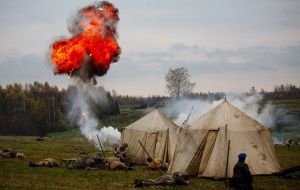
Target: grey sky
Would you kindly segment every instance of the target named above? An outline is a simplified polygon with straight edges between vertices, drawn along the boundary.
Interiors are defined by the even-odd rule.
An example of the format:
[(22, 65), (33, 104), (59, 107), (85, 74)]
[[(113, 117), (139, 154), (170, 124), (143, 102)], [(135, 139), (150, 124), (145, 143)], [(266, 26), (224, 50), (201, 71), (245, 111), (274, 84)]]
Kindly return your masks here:
[[(120, 10), (119, 35), (119, 42), (122, 49), (121, 60), (112, 65), (106, 76), (98, 79), (99, 84), (110, 90), (114, 89), (120, 94), (139, 95), (166, 94), (164, 76), (168, 69), (183, 66), (188, 68), (196, 85), (195, 91), (244, 91), (254, 86), (271, 90), (275, 84), (287, 83), (300, 84), (300, 0), (254, 0), (250, 1), (238, 0), (213, 0), (209, 1), (191, 0), (180, 1), (170, 0), (159, 1), (139, 0), (111, 1)], [(93, 1), (67, 0), (69, 1), (53, 0), (0, 0), (0, 21), (2, 25), (0, 33), (0, 85), (16, 82), (48, 81), (63, 88), (69, 84), (66, 76), (54, 76), (51, 67), (47, 62), (47, 55), (49, 46), (54, 40), (63, 35), (68, 36), (67, 26), (68, 21), (79, 8)]]

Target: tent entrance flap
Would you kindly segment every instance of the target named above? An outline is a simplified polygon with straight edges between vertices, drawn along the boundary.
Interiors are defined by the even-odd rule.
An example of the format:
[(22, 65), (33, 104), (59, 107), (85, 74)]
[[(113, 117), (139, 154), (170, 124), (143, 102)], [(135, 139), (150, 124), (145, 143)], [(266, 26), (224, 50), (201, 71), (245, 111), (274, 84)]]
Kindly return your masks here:
[(147, 153), (144, 150), (141, 146), (140, 143), (137, 147), (135, 155), (140, 155), (143, 160), (146, 160), (148, 156), (148, 154), (153, 158), (155, 157), (156, 143), (157, 143), (159, 131), (146, 131), (142, 139), (140, 140), (144, 148), (146, 149)]
[(212, 130), (208, 131), (203, 140), (199, 146), (192, 160), (188, 166), (186, 170), (186, 173), (190, 175), (196, 175), (201, 174), (204, 170), (208, 162), (215, 143), (218, 132), (218, 130)]
[(131, 158), (134, 163), (147, 163), (146, 161), (149, 156), (152, 158), (157, 158), (163, 161), (166, 161), (168, 152), (165, 151), (168, 151), (168, 130), (164, 130), (166, 131), (145, 131), (141, 139), (137, 139), (137, 142), (136, 149), (134, 152), (135, 158)]
[[(147, 131), (145, 135), (145, 140), (143, 144), (149, 155), (153, 158), (155, 157), (155, 153), (156, 145), (158, 137), (159, 132), (157, 131), (153, 132), (149, 132)], [(146, 160), (148, 156), (144, 151), (144, 159)]]

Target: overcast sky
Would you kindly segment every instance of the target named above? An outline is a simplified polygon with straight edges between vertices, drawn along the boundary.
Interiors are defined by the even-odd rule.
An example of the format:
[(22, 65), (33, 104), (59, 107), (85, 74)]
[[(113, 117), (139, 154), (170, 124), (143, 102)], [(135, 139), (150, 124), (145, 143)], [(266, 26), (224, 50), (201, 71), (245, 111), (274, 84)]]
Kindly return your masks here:
[[(205, 91), (247, 91), (253, 86), (270, 90), (277, 84), (291, 83), (300, 86), (300, 0), (253, 0), (249, 1), (241, 0), (186, 0), (182, 1), (168, 0), (161, 1), (137, 0), (111, 0), (120, 11), (119, 34), (119, 43), (122, 49), (120, 61), (111, 65), (111, 68), (105, 76), (98, 79), (98, 84), (109, 90), (115, 89), (119, 94), (138, 95), (146, 96), (155, 94), (166, 95), (165, 82), (164, 77), (169, 68), (186, 67), (191, 75), (192, 81), (197, 83), (194, 92)], [(52, 69), (47, 59), (50, 44), (61, 36), (69, 36), (67, 28), (68, 21), (78, 9), (95, 1), (81, 0), (0, 0), (0, 85), (16, 82), (23, 83), (37, 81), (43, 82), (47, 81), (60, 87), (67, 87), (69, 82), (66, 76), (54, 76)]]

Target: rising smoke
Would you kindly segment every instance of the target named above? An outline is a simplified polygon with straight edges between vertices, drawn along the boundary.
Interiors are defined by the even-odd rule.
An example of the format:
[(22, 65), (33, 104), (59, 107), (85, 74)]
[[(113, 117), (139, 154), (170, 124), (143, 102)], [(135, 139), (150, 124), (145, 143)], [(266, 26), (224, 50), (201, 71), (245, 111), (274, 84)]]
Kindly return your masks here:
[[(264, 125), (269, 128), (275, 129), (280, 122), (282, 126), (283, 125), (292, 125), (296, 122), (294, 118), (288, 114), (286, 110), (277, 107), (270, 102), (260, 105), (263, 98), (263, 96), (259, 94), (254, 94), (250, 96), (247, 96), (243, 94), (237, 94), (229, 93), (225, 96), (229, 102), (245, 113)], [(206, 113), (218, 105), (223, 101), (225, 97), (224, 96), (222, 100), (204, 100), (184, 98), (179, 99), (179, 100), (175, 98), (170, 100), (167, 104), (162, 110), (165, 114), (173, 120), (173, 122), (180, 126), (183, 125), (182, 124), (188, 116), (189, 113), (191, 112), (188, 123), (192, 122), (195, 119)], [(291, 137), (284, 136), (285, 134), (278, 135), (273, 133), (273, 141), (276, 143), (282, 143)], [(192, 113), (191, 110), (192, 106), (193, 108)]]
[[(225, 99), (217, 100), (196, 100), (185, 98), (179, 99), (181, 100), (175, 99), (171, 99), (171, 100), (163, 110), (176, 124), (181, 125), (191, 111), (189, 122), (209, 111), (221, 103)], [(272, 115), (274, 112), (274, 107), (270, 104), (266, 104), (262, 109), (259, 105), (259, 103), (262, 99), (262, 96), (258, 94), (255, 94), (251, 96), (240, 95), (234, 94), (228, 94), (226, 98), (228, 101), (241, 110), (267, 127), (272, 127), (274, 123)], [(192, 106), (193, 108), (192, 113), (191, 110)]]
[(105, 150), (111, 150), (115, 145), (119, 143), (121, 137), (121, 133), (116, 129), (111, 126), (106, 127), (101, 124), (95, 115), (92, 109), (91, 105), (94, 104), (100, 105), (103, 107), (109, 106), (108, 101), (105, 90), (101, 88), (97, 88), (91, 84), (83, 82), (81, 79), (74, 77), (72, 80), (75, 89), (69, 92), (67, 95), (70, 102), (71, 103), (70, 108), (68, 115), (68, 119), (74, 124), (80, 126), (80, 130), (83, 135), (91, 142), (96, 146), (99, 146), (97, 135), (98, 133), (102, 145)]

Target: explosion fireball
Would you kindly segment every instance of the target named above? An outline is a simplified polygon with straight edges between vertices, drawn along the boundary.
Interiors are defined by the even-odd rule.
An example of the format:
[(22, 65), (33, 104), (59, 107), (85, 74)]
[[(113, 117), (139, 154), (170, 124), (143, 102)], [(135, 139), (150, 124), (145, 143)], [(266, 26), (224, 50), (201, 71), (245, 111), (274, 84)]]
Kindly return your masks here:
[(54, 42), (50, 47), (51, 54), (50, 55), (51, 62), (55, 67), (54, 74), (67, 74), (68, 78), (75, 77), (69, 82), (73, 83), (75, 89), (69, 91), (68, 96), (70, 103), (68, 111), (68, 118), (72, 124), (80, 126), (81, 133), (89, 139), (94, 145), (99, 147), (97, 139), (97, 134), (101, 139), (102, 145), (105, 150), (110, 150), (114, 145), (119, 143), (122, 134), (116, 129), (111, 126), (105, 127), (100, 124), (91, 106), (93, 104), (100, 105), (104, 107), (108, 106), (108, 99), (105, 91), (92, 85), (96, 83), (95, 76), (102, 76), (107, 72), (112, 62), (118, 61), (121, 50), (117, 42), (117, 24), (119, 20), (118, 11), (111, 3), (104, 1), (103, 2), (95, 3), (80, 9), (73, 19), (72, 19), (68, 28), (71, 34), (71, 38), (64, 38)]
[(119, 20), (118, 13), (118, 9), (114, 7), (114, 5), (108, 2), (104, 1), (80, 9), (76, 17), (72, 20), (68, 31), (72, 34), (72, 38), (67, 38), (61, 39), (53, 43), (51, 47), (51, 61), (55, 66), (54, 74), (66, 74), (70, 77), (74, 75), (80, 77), (85, 82), (89, 81), (97, 75), (101, 76), (105, 74), (109, 68), (111, 63), (118, 61), (121, 50), (117, 42), (117, 24)]

